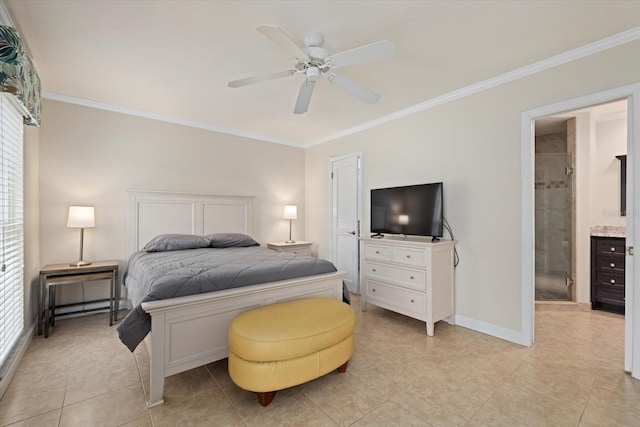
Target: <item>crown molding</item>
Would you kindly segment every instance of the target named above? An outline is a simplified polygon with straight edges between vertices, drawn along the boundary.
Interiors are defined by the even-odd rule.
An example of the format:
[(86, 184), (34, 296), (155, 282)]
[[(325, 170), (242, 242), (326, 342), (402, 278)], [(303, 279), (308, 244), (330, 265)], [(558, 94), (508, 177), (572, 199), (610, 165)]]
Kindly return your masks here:
[(15, 28), (15, 25), (8, 10), (4, 1), (0, 1), (0, 24), (13, 27)]
[(172, 116), (104, 103), (87, 99), (65, 95), (53, 92), (43, 91), (42, 96), (46, 99), (68, 103), (98, 109), (165, 122), (190, 127), (252, 139), (275, 143), (300, 148), (304, 148), (302, 144), (280, 138), (276, 138), (243, 130), (218, 126), (187, 120)]
[(511, 71), (472, 85), (467, 86), (436, 97), (377, 119), (315, 140), (304, 146), (307, 148), (363, 131), (440, 105), (502, 85), (587, 56), (640, 39), (640, 26), (631, 29), (546, 59)]

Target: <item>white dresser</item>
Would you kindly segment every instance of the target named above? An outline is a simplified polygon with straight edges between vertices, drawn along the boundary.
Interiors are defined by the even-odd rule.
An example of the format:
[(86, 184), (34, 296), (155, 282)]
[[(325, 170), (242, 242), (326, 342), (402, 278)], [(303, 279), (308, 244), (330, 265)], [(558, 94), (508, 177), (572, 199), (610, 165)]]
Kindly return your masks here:
[(373, 304), (426, 322), (427, 335), (433, 336), (435, 322), (445, 319), (450, 324), (454, 324), (454, 248), (457, 241), (444, 241), (432, 242), (428, 239), (413, 238), (409, 237), (405, 239), (386, 237), (382, 239), (365, 238), (361, 238), (361, 258), (362, 310), (366, 311), (367, 304)]

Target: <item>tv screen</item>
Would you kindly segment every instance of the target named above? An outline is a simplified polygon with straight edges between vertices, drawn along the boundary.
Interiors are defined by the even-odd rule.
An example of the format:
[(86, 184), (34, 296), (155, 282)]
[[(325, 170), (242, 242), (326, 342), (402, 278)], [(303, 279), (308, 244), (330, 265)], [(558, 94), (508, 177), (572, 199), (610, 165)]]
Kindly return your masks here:
[(371, 232), (376, 233), (413, 235), (439, 237), (443, 237), (443, 182), (435, 183), (397, 187), (376, 189), (371, 189)]

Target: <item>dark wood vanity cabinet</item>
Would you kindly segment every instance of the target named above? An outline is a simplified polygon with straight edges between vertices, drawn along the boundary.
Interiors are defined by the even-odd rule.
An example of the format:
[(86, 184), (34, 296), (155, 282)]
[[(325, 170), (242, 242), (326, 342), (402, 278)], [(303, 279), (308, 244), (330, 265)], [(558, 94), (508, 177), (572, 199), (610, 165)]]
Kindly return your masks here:
[(624, 308), (625, 296), (625, 238), (591, 236), (591, 303), (592, 309), (598, 309), (604, 304), (620, 307)]

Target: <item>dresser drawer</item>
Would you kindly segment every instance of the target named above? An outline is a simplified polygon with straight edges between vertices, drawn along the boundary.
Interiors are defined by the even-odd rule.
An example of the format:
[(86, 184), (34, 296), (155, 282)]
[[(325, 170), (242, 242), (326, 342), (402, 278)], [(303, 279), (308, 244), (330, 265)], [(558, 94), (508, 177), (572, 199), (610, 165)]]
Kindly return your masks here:
[(391, 248), (387, 246), (382, 246), (371, 244), (365, 244), (365, 257), (368, 259), (384, 261), (392, 261)]
[(403, 264), (421, 267), (426, 267), (426, 256), (425, 251), (417, 249), (408, 248), (402, 247), (393, 247), (392, 250), (392, 261)]
[(625, 298), (625, 292), (624, 288), (621, 288), (603, 285), (598, 285), (595, 289), (595, 293), (596, 301), (603, 303), (624, 306)]
[(381, 301), (386, 304), (405, 311), (409, 311), (418, 315), (422, 316), (426, 315), (426, 294), (419, 292), (393, 286), (371, 280), (367, 280), (366, 289), (368, 299)]
[(385, 282), (389, 282), (397, 285), (423, 291), (426, 291), (426, 274), (425, 270), (386, 264), (371, 262), (366, 262), (364, 267), (366, 276), (370, 278)]
[(625, 251), (625, 239), (621, 238), (614, 239), (598, 239), (596, 242), (596, 255), (607, 254), (611, 255), (618, 254), (624, 257)]
[(596, 257), (596, 269), (603, 271), (612, 271), (617, 272), (624, 273), (625, 269), (625, 257), (619, 254), (611, 255), (607, 254), (603, 254)]
[(293, 247), (289, 248), (283, 248), (279, 250), (282, 252), (293, 253), (299, 255), (303, 255), (308, 256), (310, 255), (308, 247)]
[(625, 282), (625, 278), (624, 273), (612, 272), (600, 271), (596, 273), (596, 284), (597, 286), (601, 285), (605, 285), (622, 288), (624, 291)]

